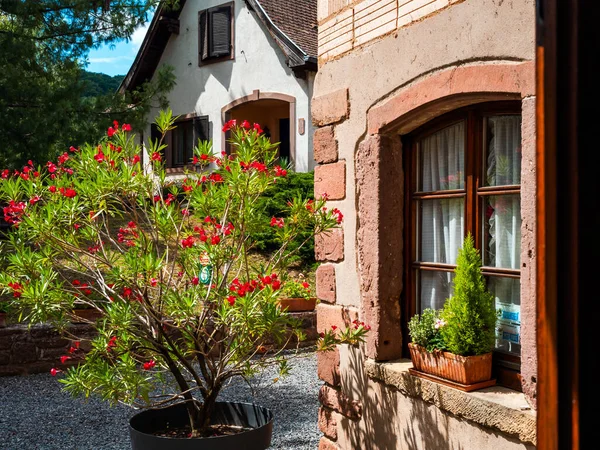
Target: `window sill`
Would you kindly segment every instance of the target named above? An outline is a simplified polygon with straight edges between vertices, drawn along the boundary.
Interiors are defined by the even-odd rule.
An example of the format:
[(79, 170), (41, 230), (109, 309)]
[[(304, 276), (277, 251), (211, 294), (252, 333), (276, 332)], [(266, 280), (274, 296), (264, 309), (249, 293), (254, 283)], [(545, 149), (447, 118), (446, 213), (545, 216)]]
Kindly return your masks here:
[(408, 370), (412, 365), (411, 361), (407, 359), (385, 362), (376, 362), (369, 359), (366, 363), (366, 371), (370, 378), (382, 382), (395, 388), (405, 395), (418, 398), (435, 405), (442, 410), (475, 423), (483, 427), (493, 429), (518, 439), (522, 442), (535, 445), (536, 441), (536, 413), (530, 407), (522, 393), (498, 386), (488, 388), (468, 393), (427, 380), (410, 375)]

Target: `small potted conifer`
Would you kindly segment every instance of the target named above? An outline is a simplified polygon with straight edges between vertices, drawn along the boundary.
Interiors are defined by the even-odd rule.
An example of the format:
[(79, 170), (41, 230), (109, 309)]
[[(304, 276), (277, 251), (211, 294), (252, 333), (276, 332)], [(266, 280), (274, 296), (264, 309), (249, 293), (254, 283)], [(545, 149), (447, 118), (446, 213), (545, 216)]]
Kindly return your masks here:
[(487, 290), (481, 270), (482, 262), (478, 251), (475, 247), (470, 233), (465, 239), (457, 260), (456, 276), (454, 282), (454, 294), (448, 299), (441, 311), (425, 310), (421, 316), (417, 315), (410, 320), (409, 332), (413, 341), (409, 347), (414, 368), (412, 372), (417, 375), (431, 375), (453, 382), (455, 386), (464, 390), (473, 390), (492, 385), (496, 381), (491, 379), (492, 351), (494, 346), (496, 322), (498, 316), (495, 306), (494, 296)]

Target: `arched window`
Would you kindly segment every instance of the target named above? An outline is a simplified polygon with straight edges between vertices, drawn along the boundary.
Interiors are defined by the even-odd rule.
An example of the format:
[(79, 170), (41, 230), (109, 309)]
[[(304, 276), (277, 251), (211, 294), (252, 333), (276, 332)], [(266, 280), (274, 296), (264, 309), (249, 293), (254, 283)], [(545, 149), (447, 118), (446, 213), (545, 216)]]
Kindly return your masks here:
[(496, 299), (496, 307), (502, 311), (498, 326), (495, 357), (499, 381), (516, 388), (520, 386), (516, 376), (520, 367), (520, 278), (521, 222), (520, 187), (521, 177), (521, 119), (519, 102), (494, 102), (467, 107), (439, 117), (403, 138), (406, 174), (406, 262), (405, 315), (407, 319), (427, 308), (440, 309), (451, 293), (457, 254), (464, 237), (469, 231), (474, 237), (476, 246), (481, 252), (488, 287)]

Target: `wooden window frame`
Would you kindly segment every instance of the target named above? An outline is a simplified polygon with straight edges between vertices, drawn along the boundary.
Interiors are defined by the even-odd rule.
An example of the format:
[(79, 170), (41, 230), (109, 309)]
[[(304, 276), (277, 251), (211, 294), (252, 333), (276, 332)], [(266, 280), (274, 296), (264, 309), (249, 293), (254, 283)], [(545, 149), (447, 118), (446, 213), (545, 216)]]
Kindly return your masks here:
[[(206, 65), (235, 59), (235, 2), (232, 1), (201, 10), (198, 13), (198, 66), (204, 66)], [(224, 7), (230, 7), (230, 49), (229, 54), (219, 57), (208, 57), (203, 59), (202, 55), (203, 43), (202, 29), (200, 23), (202, 14), (208, 14), (217, 9), (223, 8)]]
[[(192, 114), (187, 114), (181, 116), (174, 124), (176, 128), (166, 133), (163, 143), (167, 146), (164, 152), (165, 163), (165, 167), (167, 174), (175, 174), (184, 173), (186, 169), (189, 170), (196, 170), (197, 168), (192, 163), (187, 163), (175, 165), (173, 151), (175, 144), (173, 134), (181, 124), (188, 123), (192, 123), (192, 141), (193, 145), (196, 145), (198, 139), (203, 137), (199, 135), (196, 121), (202, 120), (206, 121), (205, 139), (210, 141), (211, 135), (211, 124), (209, 120), (209, 116)], [(193, 152), (189, 155), (189, 159), (184, 154), (184, 159), (189, 161), (193, 156)]]
[[(417, 200), (432, 199), (465, 198), (465, 233), (471, 232), (474, 238), (476, 248), (482, 251), (483, 237), (481, 215), (486, 197), (494, 195), (520, 194), (520, 185), (506, 186), (482, 186), (484, 154), (484, 117), (496, 115), (522, 115), (521, 103), (517, 101), (499, 101), (487, 103), (482, 103), (458, 109), (430, 121), (402, 138), (403, 148), (403, 164), (405, 168), (405, 195), (406, 199), (404, 207), (405, 224), (404, 233), (404, 259), (407, 263), (404, 272), (404, 287), (402, 305), (403, 355), (408, 355), (408, 322), (417, 312), (417, 301), (416, 270), (431, 270), (453, 272), (456, 265), (428, 262), (417, 262)], [(464, 189), (423, 192), (417, 191), (417, 143), (422, 139), (458, 122), (465, 122), (465, 172)], [(494, 351), (494, 372), (499, 384), (521, 391), (520, 372), (521, 358), (510, 354)], [(520, 279), (520, 270), (482, 266), (482, 273), (487, 276), (496, 276)]]

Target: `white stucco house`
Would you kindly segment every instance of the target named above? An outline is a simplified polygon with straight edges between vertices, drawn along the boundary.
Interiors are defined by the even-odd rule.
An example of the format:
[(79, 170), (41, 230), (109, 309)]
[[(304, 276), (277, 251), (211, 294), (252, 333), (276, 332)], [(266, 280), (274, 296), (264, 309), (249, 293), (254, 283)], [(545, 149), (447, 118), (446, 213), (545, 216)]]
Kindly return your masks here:
[[(227, 149), (227, 135), (221, 131), (223, 124), (230, 119), (246, 120), (259, 123), (273, 142), (280, 142), (279, 155), (289, 160), (296, 171), (305, 172), (314, 169), (312, 137), (313, 130), (310, 118), (312, 90), (317, 67), (317, 0), (180, 0), (180, 9), (168, 11), (164, 6), (158, 8), (134, 62), (120, 87), (122, 91), (133, 90), (154, 77), (157, 70), (163, 64), (173, 66), (177, 84), (167, 97), (174, 114), (180, 117), (177, 128), (167, 137), (166, 164), (170, 173), (182, 171), (192, 156), (192, 148), (199, 138), (212, 140), (215, 153)], [(153, 134), (150, 122), (141, 135), (144, 140)], [(153, 109), (148, 116), (151, 121), (159, 111)]]

